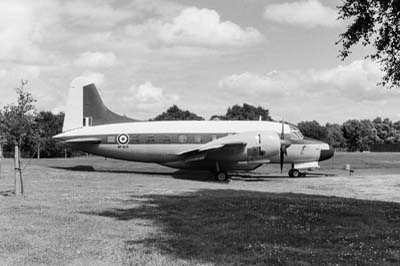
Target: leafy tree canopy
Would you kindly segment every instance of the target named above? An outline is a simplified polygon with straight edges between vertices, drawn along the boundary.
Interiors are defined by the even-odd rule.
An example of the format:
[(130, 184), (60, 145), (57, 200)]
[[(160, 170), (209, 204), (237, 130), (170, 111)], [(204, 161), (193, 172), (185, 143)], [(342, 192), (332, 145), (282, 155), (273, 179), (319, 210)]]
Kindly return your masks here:
[(256, 107), (245, 103), (241, 106), (239, 105), (235, 105), (231, 107), (229, 107), (225, 115), (223, 116), (217, 115), (211, 116), (211, 120), (219, 119), (217, 120), (259, 120), (260, 116), (263, 120), (269, 121), (273, 121), (269, 114), (269, 110), (264, 108), (260, 106)]
[(317, 121), (313, 120), (314, 121), (307, 121), (299, 122), (297, 126), (304, 136), (319, 140), (325, 140), (327, 136), (327, 129), (323, 126), (320, 125)]
[(24, 87), (27, 83), (27, 81), (21, 81), (21, 87), (16, 88), (17, 98), (17, 104), (12, 103), (4, 106), (2, 113), (0, 124), (0, 134), (5, 138), (7, 142), (12, 143), (18, 143), (18, 145), (21, 145), (23, 141), (27, 136), (32, 135), (33, 131), (32, 125), (33, 123), (35, 112), (35, 108), (34, 104), (36, 100), (29, 92), (25, 91)]
[(190, 112), (186, 110), (181, 110), (178, 106), (174, 105), (168, 109), (167, 110), (167, 111), (157, 116), (153, 119), (150, 120), (154, 120), (157, 121), (164, 120), (204, 120), (204, 118), (199, 116), (194, 113)]
[(349, 56), (351, 47), (360, 42), (365, 46), (372, 45), (374, 49), (373, 53), (366, 56), (380, 63), (385, 74), (381, 82), (383, 86), (387, 85), (391, 88), (400, 86), (400, 0), (343, 0), (343, 4), (338, 6), (339, 12), (339, 19), (351, 21), (347, 27), (345, 32), (340, 34), (340, 38), (337, 44), (341, 44), (340, 57), (344, 59)]

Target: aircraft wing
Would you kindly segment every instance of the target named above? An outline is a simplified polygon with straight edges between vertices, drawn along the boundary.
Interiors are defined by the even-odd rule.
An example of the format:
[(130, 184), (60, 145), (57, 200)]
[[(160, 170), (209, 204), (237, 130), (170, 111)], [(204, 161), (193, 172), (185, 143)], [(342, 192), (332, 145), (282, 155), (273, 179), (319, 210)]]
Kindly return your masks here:
[(241, 150), (245, 147), (247, 143), (245, 142), (238, 142), (234, 141), (236, 142), (230, 142), (220, 143), (222, 142), (214, 143), (209, 143), (198, 148), (185, 151), (182, 152), (178, 154), (184, 157), (186, 162), (200, 161), (205, 159), (210, 152), (215, 153), (219, 153), (217, 152), (223, 153), (229, 150), (230, 152), (234, 152), (236, 150)]
[(213, 145), (205, 145), (195, 149), (188, 150), (178, 153), (178, 155), (190, 155), (198, 153), (213, 151), (226, 148), (240, 148), (244, 147), (247, 143), (243, 142), (230, 142), (226, 143), (216, 143)]
[(87, 137), (85, 138), (78, 138), (70, 139), (65, 141), (66, 143), (75, 144), (97, 144), (101, 143), (101, 139), (99, 138), (91, 137)]

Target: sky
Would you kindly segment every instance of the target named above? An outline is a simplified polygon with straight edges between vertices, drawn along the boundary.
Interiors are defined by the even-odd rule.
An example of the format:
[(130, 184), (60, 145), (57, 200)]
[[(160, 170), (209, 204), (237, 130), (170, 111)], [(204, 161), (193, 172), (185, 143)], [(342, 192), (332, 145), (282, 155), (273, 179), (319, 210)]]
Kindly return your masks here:
[(87, 1), (37, 0), (0, 0), (0, 106), (16, 101), (15, 89), (23, 78), (28, 80), (28, 89), (37, 99), (37, 109), (57, 112), (64, 111), (69, 88), (96, 83), (105, 103), (112, 111), (138, 119), (153, 118), (174, 104), (185, 110), (189, 110), (207, 119), (216, 114), (223, 115), (230, 105), (247, 103), (269, 109), (271, 117), (296, 123), (303, 121), (316, 120), (321, 123), (342, 123), (349, 119), (372, 119), (378, 116), (387, 117), (394, 121), (400, 120), (398, 104), (400, 99), (400, 89), (386, 89), (377, 85), (383, 75), (378, 64), (363, 58), (371, 50), (361, 46), (355, 47), (351, 56), (343, 62), (338, 57), (340, 47), (334, 44), (346, 27), (346, 22), (338, 21), (336, 6), (340, 4), (340, 0), (170, 0), (95, 0)]

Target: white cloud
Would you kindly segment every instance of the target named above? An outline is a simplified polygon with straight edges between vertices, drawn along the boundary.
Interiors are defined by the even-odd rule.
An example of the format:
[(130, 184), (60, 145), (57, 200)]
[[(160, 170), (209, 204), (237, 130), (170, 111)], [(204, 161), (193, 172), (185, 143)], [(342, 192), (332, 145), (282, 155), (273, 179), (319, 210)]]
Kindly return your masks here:
[(243, 46), (252, 45), (261, 42), (263, 39), (263, 35), (257, 30), (251, 27), (243, 28), (236, 24), (230, 21), (221, 21), (220, 16), (217, 11), (204, 8), (200, 9), (195, 7), (191, 7), (185, 9), (177, 16), (171, 22), (165, 23), (160, 27), (158, 34), (159, 41), (167, 45), (198, 46)]
[(67, 17), (71, 18), (70, 22), (70, 26), (93, 28), (97, 28), (112, 27), (123, 21), (136, 16), (138, 14), (131, 10), (123, 8), (116, 8), (107, 3), (105, 3), (102, 1), (71, 1), (65, 3), (63, 7), (63, 12)]
[[(175, 101), (180, 100), (178, 96), (174, 94), (168, 94), (164, 93), (164, 89), (163, 88), (154, 86), (151, 82), (146, 82), (137, 86), (136, 85), (132, 85), (129, 89), (129, 94), (133, 96), (135, 101), (141, 103), (154, 104), (159, 104), (162, 102)], [(130, 101), (129, 102), (133, 99), (131, 98), (126, 101)]]
[(183, 50), (184, 55), (196, 54), (199, 52), (202, 54), (211, 54), (207, 50), (218, 48), (233, 48), (244, 47), (259, 44), (264, 40), (264, 36), (256, 29), (251, 27), (242, 27), (230, 21), (222, 21), (217, 11), (204, 8), (200, 9), (196, 7), (190, 7), (182, 10), (179, 15), (169, 19), (151, 19), (142, 24), (129, 24), (125, 29), (126, 33), (132, 37), (139, 39), (147, 39), (149, 46), (154, 49), (172, 48), (177, 47), (178, 50)]
[(74, 87), (77, 88), (82, 87), (91, 83), (93, 83), (97, 86), (101, 86), (104, 82), (104, 74), (96, 72), (86, 71), (88, 72), (85, 72), (81, 75), (73, 79), (70, 84), (70, 87)]
[(246, 72), (239, 74), (235, 74), (224, 78), (220, 80), (218, 84), (220, 88), (230, 88), (242, 93), (250, 93), (256, 96), (259, 95), (280, 96), (288, 95), (291, 89), (292, 90), (297, 87), (299, 76), (297, 76), (295, 72), (285, 72), (273, 71), (265, 74), (261, 74)]
[[(358, 60), (346, 65), (341, 65), (325, 70), (315, 70), (311, 69), (303, 71), (273, 71), (266, 74), (248, 73), (235, 74), (222, 78), (218, 84), (221, 89), (227, 89), (234, 92), (267, 96), (285, 96), (292, 97), (307, 96), (317, 96), (329, 94), (334, 94), (349, 98), (354, 101), (360, 101), (364, 100), (369, 101), (380, 100), (387, 96), (388, 91), (376, 86), (383, 74), (380, 70), (377, 64), (367, 60)], [(400, 95), (399, 93), (393, 91), (391, 94)]]
[(274, 21), (279, 23), (288, 24), (310, 28), (319, 26), (330, 27), (334, 27), (339, 25), (339, 22), (337, 21), (338, 13), (335, 9), (325, 6), (318, 1), (320, 0), (304, 0), (306, 1), (301, 1), (289, 3), (271, 4), (266, 7), (264, 13), (264, 18), (269, 20)]
[[(38, 61), (42, 63), (52, 56), (43, 56), (42, 50), (40, 44), (44, 41), (44, 37), (46, 34), (46, 27), (47, 27), (57, 22), (57, 4), (54, 2), (45, 0), (41, 1), (36, 4), (31, 1), (23, 0), (16, 0), (11, 2), (0, 1), (0, 60), (19, 61), (27, 63)], [(44, 14), (47, 10), (49, 14)]]
[(139, 85), (136, 92), (136, 98), (141, 102), (158, 102), (162, 101), (163, 97), (163, 89), (152, 85), (151, 82), (146, 82), (146, 83)]
[(339, 93), (356, 101), (364, 100), (365, 101), (378, 101), (387, 97), (389, 92), (393, 95), (399, 95), (398, 91), (389, 91), (377, 86), (377, 84), (381, 79), (383, 73), (377, 64), (368, 60), (357, 60), (348, 65), (340, 65), (334, 68), (322, 71), (314, 71), (310, 76), (312, 82), (318, 85), (326, 88), (333, 92)]
[(99, 68), (108, 67), (112, 67), (116, 62), (116, 56), (111, 52), (104, 53), (100, 52), (85, 52), (80, 54), (78, 58), (74, 61), (74, 65), (81, 67)]
[[(389, 100), (400, 99), (400, 90), (387, 90), (377, 85), (383, 74), (376, 63), (366, 60), (358, 60), (346, 65), (341, 65), (323, 70), (316, 70), (312, 69), (291, 71), (274, 71), (264, 74), (245, 72), (224, 77), (219, 82), (219, 93), (227, 97), (265, 106), (266, 105), (277, 114), (296, 122), (299, 116), (325, 121), (339, 121), (351, 114), (356, 118), (374, 116), (371, 112), (375, 109), (380, 108)], [(367, 110), (370, 105), (371, 111)]]
[(128, 90), (123, 99), (123, 104), (125, 105), (126, 109), (130, 109), (134, 115), (143, 114), (148, 117), (154, 116), (165, 110), (165, 108), (177, 103), (180, 98), (178, 95), (171, 93), (166, 92), (163, 88), (155, 86), (150, 82), (147, 81), (139, 85), (133, 84)]

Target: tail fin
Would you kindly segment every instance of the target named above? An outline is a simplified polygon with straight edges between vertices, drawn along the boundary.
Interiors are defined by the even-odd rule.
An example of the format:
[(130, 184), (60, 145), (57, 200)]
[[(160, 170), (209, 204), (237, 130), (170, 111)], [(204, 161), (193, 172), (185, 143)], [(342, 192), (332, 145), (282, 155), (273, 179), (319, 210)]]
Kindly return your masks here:
[(68, 99), (63, 128), (63, 132), (87, 126), (94, 126), (98, 125), (138, 121), (128, 117), (119, 115), (109, 110), (104, 104), (95, 85), (93, 83), (79, 88), (71, 88)]

